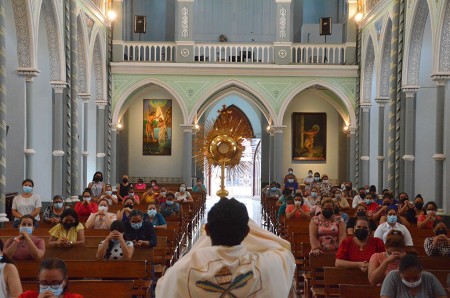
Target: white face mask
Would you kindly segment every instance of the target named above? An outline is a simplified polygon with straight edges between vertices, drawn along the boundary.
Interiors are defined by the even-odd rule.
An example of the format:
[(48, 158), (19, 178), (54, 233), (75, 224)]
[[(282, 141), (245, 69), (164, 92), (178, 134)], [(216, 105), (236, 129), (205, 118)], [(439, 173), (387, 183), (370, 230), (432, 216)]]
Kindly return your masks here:
[(322, 181), (324, 184), (328, 184), (329, 181), (327, 179)]
[(180, 187), (180, 192), (183, 192), (187, 189), (185, 187)]
[(100, 211), (105, 211), (105, 213), (108, 209), (108, 207), (106, 206), (99, 206), (98, 209)]
[(411, 288), (415, 288), (421, 284), (421, 277), (420, 279), (414, 282), (409, 282), (403, 279), (402, 278), (402, 283), (408, 287)]
[(294, 181), (294, 179), (288, 179), (289, 184), (290, 183), (293, 183)]
[(288, 171), (288, 174), (293, 174), (293, 171)]

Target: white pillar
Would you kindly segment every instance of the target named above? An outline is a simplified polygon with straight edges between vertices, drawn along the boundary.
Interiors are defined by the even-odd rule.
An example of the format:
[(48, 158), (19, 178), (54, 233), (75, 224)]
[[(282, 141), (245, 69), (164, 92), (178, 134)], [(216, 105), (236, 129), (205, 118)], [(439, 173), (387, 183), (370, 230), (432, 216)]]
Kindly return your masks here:
[(365, 185), (370, 184), (370, 125), (370, 112), (371, 104), (360, 104), (361, 112), (361, 136), (362, 134), (361, 143), (361, 154), (360, 158), (361, 162), (361, 185)]
[(83, 104), (83, 136), (82, 141), (83, 143), (82, 148), (83, 146), (82, 155), (82, 165), (83, 169), (82, 176), (82, 181), (83, 187), (86, 187), (90, 181), (88, 181), (87, 172), (87, 159), (89, 154), (88, 151), (88, 145), (89, 127), (88, 112), (89, 108), (88, 106), (90, 98), (91, 100), (91, 95), (89, 94), (78, 94), (78, 96), (81, 100)]
[(101, 171), (105, 175), (106, 171), (105, 166), (105, 155), (106, 157), (105, 148), (105, 137), (107, 133), (107, 127), (105, 119), (105, 108), (107, 104), (107, 100), (96, 100), (97, 112), (97, 125), (96, 148), (97, 152), (96, 155), (96, 165), (97, 171)]
[(183, 182), (188, 186), (190, 186), (192, 182), (192, 162), (193, 158), (192, 149), (192, 144), (193, 140), (192, 140), (194, 125), (190, 124), (183, 124), (179, 126), (181, 126), (183, 130), (184, 134), (183, 149), (183, 159), (182, 174)]
[(385, 136), (384, 138), (385, 124), (385, 104), (389, 102), (389, 98), (376, 98), (375, 101), (377, 102), (379, 110), (378, 112), (379, 116), (378, 135), (378, 154), (377, 158), (378, 162), (378, 190), (381, 191), (384, 187), (384, 167), (385, 161), (384, 150)]
[(274, 170), (274, 175), (273, 180), (278, 182), (283, 185), (283, 152), (284, 154), (283, 147), (283, 143), (284, 139), (283, 130), (287, 127), (283, 125), (281, 126), (272, 126), (272, 127), (274, 131), (274, 162), (273, 160), (274, 166), (273, 164)]

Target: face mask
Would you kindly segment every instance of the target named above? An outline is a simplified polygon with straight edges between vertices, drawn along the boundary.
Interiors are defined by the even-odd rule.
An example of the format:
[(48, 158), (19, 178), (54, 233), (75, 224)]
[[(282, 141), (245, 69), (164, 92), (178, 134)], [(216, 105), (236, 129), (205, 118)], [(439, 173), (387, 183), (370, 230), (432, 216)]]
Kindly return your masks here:
[(328, 184), (329, 181), (327, 180), (323, 180), (321, 181), (325, 184)]
[(129, 179), (125, 178), (121, 180), (124, 182), (122, 183), (127, 183), (129, 181), (127, 180)]
[(422, 209), (424, 204), (419, 202), (420, 203), (415, 203), (415, 207), (420, 210), (421, 209)]
[(366, 239), (367, 239), (368, 235), (368, 233), (369, 231), (365, 229), (355, 229), (355, 236), (356, 236), (358, 240), (362, 241)]
[(318, 177), (314, 177), (315, 182), (316, 181), (319, 181), (320, 178)]
[(106, 194), (110, 196), (112, 195), (112, 191), (106, 191)]
[(359, 198), (364, 199), (366, 195), (365, 193), (364, 193), (358, 195), (361, 197)]
[(341, 194), (337, 194), (335, 195), (336, 199), (340, 199), (341, 198)]
[(127, 194), (131, 197), (134, 197), (134, 193), (135, 192)]
[(26, 193), (31, 193), (33, 191), (33, 187), (29, 186), (23, 186), (23, 192)]
[(59, 285), (57, 289), (53, 289), (50, 285), (45, 286), (39, 285), (40, 290), (39, 293), (42, 294), (44, 292), (48, 291), (52, 292), (52, 293), (55, 297), (59, 297), (63, 292), (64, 290), (63, 283)]
[(272, 191), (276, 191), (276, 187), (272, 187), (271, 190)]
[(357, 213), (356, 213), (358, 217), (364, 217), (366, 215), (365, 211), (357, 211)]
[(133, 204), (127, 204), (123, 206), (126, 208), (134, 209), (133, 208)]
[(166, 194), (166, 192), (161, 192), (161, 195), (165, 196)]
[(54, 203), (53, 205), (55, 209), (61, 209), (63, 207), (63, 203), (62, 202), (60, 203)]
[(317, 196), (317, 192), (311, 192), (311, 196), (314, 198), (318, 197)]
[(73, 227), (73, 223), (63, 222), (62, 224), (65, 229), (68, 230)]
[(402, 278), (402, 283), (408, 287), (410, 288), (414, 288), (420, 285), (421, 281), (421, 277), (418, 281), (413, 282), (409, 282), (403, 279)]
[(183, 192), (187, 189), (185, 187), (180, 187), (180, 192)]
[(431, 215), (435, 215), (436, 213), (436, 211), (434, 210), (427, 210), (427, 213)]
[(120, 243), (120, 240), (112, 238), (111, 239), (110, 241), (115, 244)]
[(395, 215), (388, 215), (387, 218), (387, 222), (393, 224), (397, 222), (397, 216)]
[(156, 184), (155, 183), (151, 183), (151, 186), (155, 186)]
[(440, 230), (436, 230), (435, 233), (436, 236), (441, 235), (447, 235), (447, 230), (445, 229), (438, 229)]
[(322, 215), (326, 218), (328, 219), (329, 218), (333, 215), (333, 210), (325, 209), (323, 210), (322, 211)]
[(334, 210), (334, 214), (339, 214), (340, 209), (338, 208), (340, 207), (335, 207)]
[(101, 177), (100, 176), (96, 176), (95, 178), (94, 176), (94, 181), (96, 182), (101, 181)]
[(293, 174), (293, 171), (288, 171), (288, 174)]
[(369, 193), (369, 189), (366, 189), (365, 192), (367, 195)]
[(345, 190), (345, 185), (343, 184), (341, 184), (341, 189), (344, 190)]
[(98, 209), (100, 211), (104, 211), (105, 213), (108, 209), (108, 207), (106, 206), (99, 206)]
[(365, 199), (365, 203), (368, 205), (372, 204), (372, 200), (368, 199)]
[(148, 216), (152, 217), (156, 217), (155, 216), (157, 213), (157, 211), (153, 209), (152, 210), (148, 210), (147, 212)]
[(173, 204), (173, 201), (166, 201), (167, 205), (169, 205), (169, 206)]
[(33, 228), (31, 227), (21, 227), (19, 228), (20, 232), (21, 233), (25, 232), (28, 233), (30, 235), (32, 234), (33, 230)]
[(351, 191), (351, 187), (350, 186), (346, 186), (345, 189), (349, 191), (350, 189)]
[(136, 230), (141, 228), (142, 226), (142, 222), (138, 222), (140, 223), (131, 223), (131, 227), (134, 229), (136, 229)]
[(92, 201), (91, 200), (91, 197), (83, 197), (83, 201), (84, 200), (88, 202)]
[(293, 183), (294, 181), (294, 179), (288, 179), (289, 184), (290, 183)]

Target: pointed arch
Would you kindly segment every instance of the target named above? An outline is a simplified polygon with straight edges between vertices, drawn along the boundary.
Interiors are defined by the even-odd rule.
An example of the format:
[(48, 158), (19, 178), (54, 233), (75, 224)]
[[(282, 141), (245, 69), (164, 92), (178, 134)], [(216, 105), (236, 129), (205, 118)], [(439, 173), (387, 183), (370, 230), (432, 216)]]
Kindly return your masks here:
[(106, 101), (105, 84), (106, 79), (105, 74), (106, 70), (105, 68), (106, 62), (103, 57), (102, 45), (98, 34), (94, 43), (92, 57), (92, 66), (94, 67), (94, 71), (96, 83), (95, 98), (96, 101)]
[(376, 98), (389, 98), (389, 94), (390, 80), (389, 81), (390, 74), (391, 52), (392, 34), (392, 22), (391, 18), (387, 18), (386, 26), (384, 27), (383, 38), (381, 56), (380, 58), (381, 62), (380, 68), (377, 77), (377, 91)]
[(325, 81), (319, 79), (315, 79), (300, 85), (295, 88), (291, 92), (287, 97), (280, 109), (279, 115), (277, 119), (279, 119), (278, 125), (282, 126), (284, 116), (286, 112), (288, 106), (295, 96), (305, 90), (315, 86), (320, 86), (328, 89), (335, 93), (345, 107), (345, 111), (338, 106), (337, 103), (331, 103), (339, 112), (341, 116), (350, 128), (356, 128), (356, 117), (354, 109), (352, 104), (349, 98), (340, 90), (331, 84)]
[(164, 82), (157, 79), (151, 78), (146, 78), (134, 84), (127, 89), (120, 97), (114, 106), (113, 111), (112, 122), (113, 126), (117, 124), (122, 116), (124, 112), (122, 109), (131, 95), (141, 89), (152, 84), (160, 87), (167, 91), (179, 105), (182, 113), (183, 119), (183, 123), (193, 123), (191, 122), (186, 122), (188, 118), (188, 114), (187, 109), (181, 97), (171, 86)]
[(375, 63), (375, 50), (373, 42), (372, 36), (369, 36), (366, 44), (366, 48), (363, 65), (364, 65), (362, 72), (362, 80), (361, 89), (362, 87), (361, 94), (362, 95), (361, 102), (364, 103), (370, 103), (371, 101), (372, 88), (373, 76), (373, 71)]
[(210, 90), (196, 102), (188, 118), (189, 123), (193, 123), (196, 116), (201, 116), (206, 110), (210, 105), (219, 100), (219, 96), (223, 97), (226, 94), (233, 92), (237, 94), (238, 96), (242, 96), (247, 99), (258, 107), (264, 115), (269, 123), (270, 123), (271, 118), (275, 123), (276, 119), (276, 113), (268, 102), (263, 95), (253, 88), (245, 83), (235, 79), (230, 79), (216, 86)]
[(90, 70), (91, 68), (88, 62), (88, 45), (87, 30), (85, 21), (82, 13), (80, 13), (77, 18), (77, 53), (78, 75), (79, 93), (90, 94)]
[(440, 24), (441, 36), (440, 34), (439, 43), (440, 43), (437, 47), (439, 50), (439, 58), (437, 62), (437, 66), (438, 72), (443, 73), (450, 73), (450, 25), (449, 27), (450, 21), (450, 3), (447, 1), (445, 12), (441, 21)]
[(11, 0), (13, 8), (16, 29), (17, 43), (17, 48), (18, 60), (19, 68), (36, 68), (35, 50), (34, 39), (34, 34), (32, 30), (32, 26), (33, 22), (31, 16), (31, 9), (28, 4), (28, 1), (24, 0)]

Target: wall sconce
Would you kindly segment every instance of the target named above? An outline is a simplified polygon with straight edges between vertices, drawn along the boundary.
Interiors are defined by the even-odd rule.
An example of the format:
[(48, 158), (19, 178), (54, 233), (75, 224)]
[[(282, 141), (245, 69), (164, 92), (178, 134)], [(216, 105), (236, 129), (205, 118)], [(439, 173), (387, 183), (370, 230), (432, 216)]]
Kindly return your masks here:
[(120, 130), (124, 127), (123, 126), (121, 123), (118, 123), (116, 126), (117, 129)]
[(110, 22), (111, 20), (111, 22), (115, 20), (117, 16), (116, 12), (112, 10), (110, 10), (109, 12), (108, 10), (107, 16), (109, 20)]

